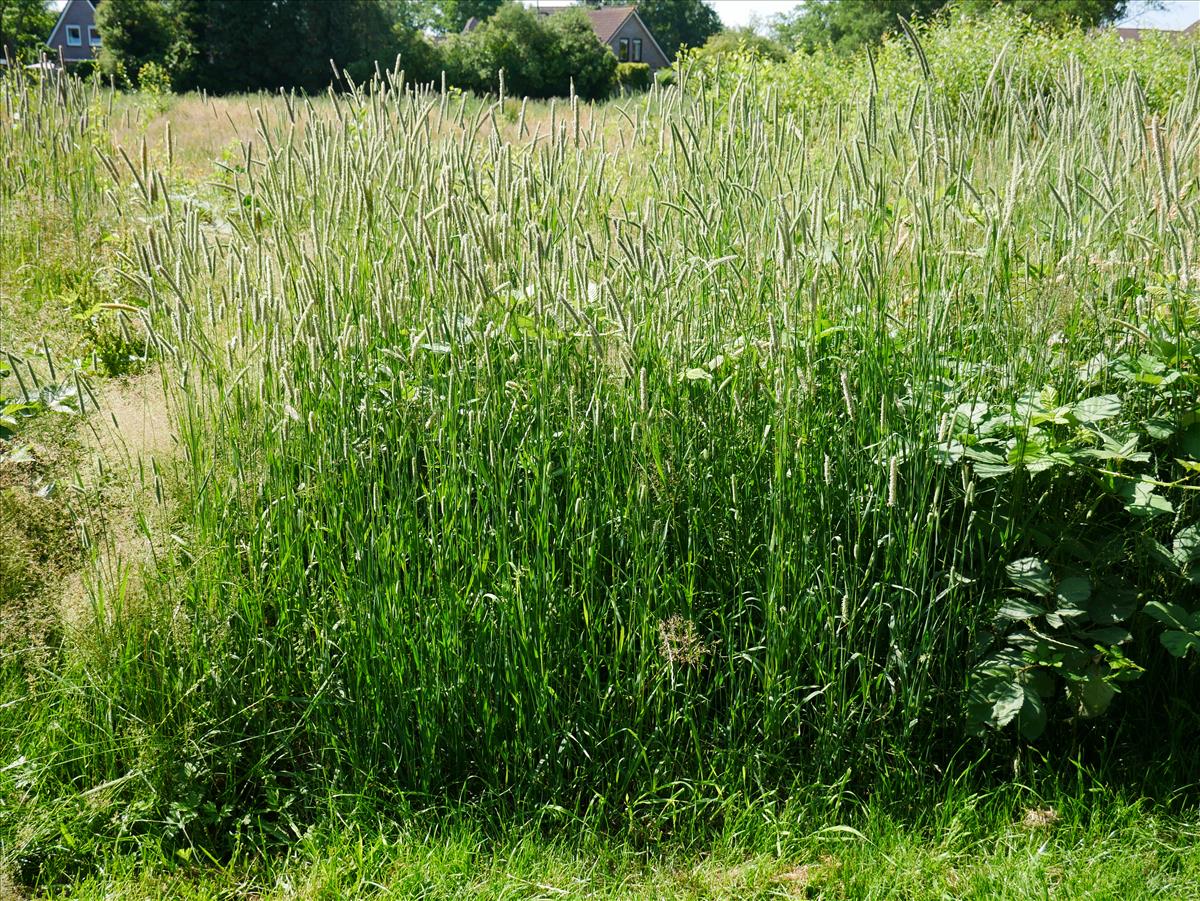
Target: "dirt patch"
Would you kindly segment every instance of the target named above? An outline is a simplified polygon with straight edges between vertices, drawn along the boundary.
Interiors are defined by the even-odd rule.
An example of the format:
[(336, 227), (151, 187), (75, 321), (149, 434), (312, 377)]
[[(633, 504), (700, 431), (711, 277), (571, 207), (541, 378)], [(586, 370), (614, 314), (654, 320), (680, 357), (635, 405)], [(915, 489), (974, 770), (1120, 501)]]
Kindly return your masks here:
[(80, 482), (102, 512), (103, 526), (90, 538), (95, 552), (90, 561), (63, 579), (58, 604), (64, 624), (77, 627), (86, 621), (97, 588), (109, 596), (120, 595), (125, 601), (142, 595), (144, 575), (154, 566), (161, 538), (167, 534), (168, 516), (162, 481), (178, 446), (170, 420), (160, 375), (154, 371), (139, 376), (105, 383), (97, 393), (100, 411), (91, 415), (78, 431), (80, 440), (90, 459), (81, 465)]

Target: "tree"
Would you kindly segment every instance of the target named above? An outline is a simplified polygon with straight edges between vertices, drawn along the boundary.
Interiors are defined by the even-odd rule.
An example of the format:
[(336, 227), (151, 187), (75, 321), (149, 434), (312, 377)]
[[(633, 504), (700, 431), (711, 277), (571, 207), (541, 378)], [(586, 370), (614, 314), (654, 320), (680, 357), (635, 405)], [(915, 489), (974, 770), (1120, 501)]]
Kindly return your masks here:
[(105, 0), (96, 8), (96, 25), (102, 40), (99, 66), (109, 75), (122, 72), (135, 83), (140, 69), (148, 63), (164, 64), (172, 41), (170, 25), (163, 5), (153, 0)]
[[(701, 47), (710, 37), (723, 30), (719, 16), (704, 0), (636, 0), (635, 4), (638, 14), (665, 53), (673, 60), (682, 47)], [(629, 0), (583, 0), (588, 6), (596, 7), (628, 5)]]
[(771, 38), (759, 34), (750, 27), (727, 29), (712, 36), (696, 52), (697, 57), (713, 57), (731, 53), (744, 53), (756, 58), (777, 61), (782, 61), (788, 57), (787, 49), (779, 42)]
[[(1120, 20), (1124, 15), (1128, 6), (1128, 0), (1002, 0), (957, 0), (956, 7), (963, 12), (978, 13), (999, 5), (1012, 9), (1036, 21), (1059, 29), (1075, 24), (1086, 28)], [(1152, 3), (1149, 5), (1161, 7), (1161, 3)]]
[(406, 45), (397, 31), (395, 6), (372, 0), (340, 0), (335, 4), (324, 0), (171, 0), (163, 7), (170, 13), (173, 32), (170, 61), (187, 72), (187, 86), (221, 93), (262, 90), (295, 89), (311, 93), (326, 89), (334, 79), (334, 67), (358, 81), (368, 78), (377, 64), (389, 70)]
[(45, 43), (55, 23), (55, 15), (51, 13), (43, 0), (0, 0), (0, 59), (6, 55), (14, 61), (22, 61), (34, 59), (47, 50)]
[(578, 94), (588, 99), (598, 99), (611, 91), (615, 79), (616, 61), (610, 49), (600, 42), (582, 11), (565, 11), (545, 18), (515, 2), (504, 5), (491, 17), (470, 32), (451, 35), (444, 44), (447, 78), (456, 86), (480, 92), (498, 92), (502, 70), (506, 93), (513, 96), (541, 97), (567, 94), (573, 79)]
[(537, 14), (515, 2), (507, 4), (469, 33), (456, 33), (448, 39), (446, 53), (448, 75), (455, 85), (482, 93), (498, 91), (502, 70), (507, 92), (513, 95), (539, 97), (545, 95), (545, 69), (553, 39), (548, 29)]
[[(504, 4), (504, 0), (434, 0), (434, 2), (424, 2), (417, 0), (419, 6), (413, 8), (413, 26), (418, 27), (426, 27), (438, 32), (446, 34), (460, 33), (468, 22), (473, 18), (482, 22), (492, 17)], [(401, 4), (412, 0), (400, 0)], [(423, 12), (419, 11), (423, 6)]]
[(876, 43), (887, 33), (898, 28), (900, 16), (910, 20), (931, 17), (946, 5), (947, 0), (875, 0), (869, 3), (845, 3), (840, 0), (809, 0), (792, 12), (776, 18), (773, 28), (775, 38), (787, 46), (810, 52), (819, 46), (830, 45), (837, 52), (848, 56), (864, 44)]
[(1088, 27), (1119, 19), (1128, 5), (1127, 0), (874, 0), (870, 2), (845, 2), (841, 0), (809, 0), (792, 12), (778, 17), (773, 22), (773, 35), (785, 45), (811, 52), (815, 47), (829, 45), (838, 53), (848, 55), (864, 44), (877, 43), (885, 34), (898, 28), (900, 17), (910, 20), (929, 18), (945, 10), (954, 14), (978, 14), (998, 5), (1014, 10), (1053, 27), (1065, 27), (1073, 23)]
[(171, 39), (164, 63), (175, 89), (181, 91), (196, 90), (200, 85), (200, 76), (203, 50), (206, 45), (206, 0), (167, 0), (165, 8)]
[(585, 100), (597, 100), (606, 96), (613, 90), (618, 62), (610, 49), (600, 41), (585, 14), (580, 10), (569, 10), (550, 16), (546, 26), (553, 39), (545, 87), (551, 92), (558, 94), (568, 93), (573, 82), (576, 93)]

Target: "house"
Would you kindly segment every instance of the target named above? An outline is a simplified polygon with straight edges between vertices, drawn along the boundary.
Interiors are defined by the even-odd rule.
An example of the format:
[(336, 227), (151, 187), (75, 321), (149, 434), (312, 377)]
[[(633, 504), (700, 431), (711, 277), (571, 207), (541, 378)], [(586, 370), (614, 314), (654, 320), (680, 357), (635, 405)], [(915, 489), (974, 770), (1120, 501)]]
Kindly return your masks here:
[[(586, 13), (600, 41), (610, 47), (619, 62), (645, 62), (652, 71), (670, 65), (670, 60), (658, 43), (633, 6), (590, 8)], [(560, 7), (547, 10), (551, 14), (568, 7)]]
[(80, 62), (94, 59), (101, 45), (101, 39), (95, 24), (96, 0), (67, 0), (46, 43), (54, 55), (60, 54), (66, 63)]
[[(633, 6), (586, 8), (585, 12), (600, 42), (609, 46), (619, 62), (646, 63), (652, 71), (670, 65), (670, 59), (658, 43)], [(539, 15), (551, 15), (570, 9), (579, 8), (575, 5), (542, 5), (539, 1), (536, 11)], [(464, 31), (472, 31), (482, 22), (473, 16), (466, 24)]]

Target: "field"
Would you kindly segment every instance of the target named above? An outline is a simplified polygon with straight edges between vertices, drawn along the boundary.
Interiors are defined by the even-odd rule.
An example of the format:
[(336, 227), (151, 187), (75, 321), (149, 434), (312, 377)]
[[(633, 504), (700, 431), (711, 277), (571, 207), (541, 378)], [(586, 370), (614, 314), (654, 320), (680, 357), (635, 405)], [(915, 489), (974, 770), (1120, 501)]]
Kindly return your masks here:
[(0, 81), (0, 845), (0, 896), (127, 897), (1200, 897), (1196, 774), (1200, 769), (1200, 370), (1200, 73), (1193, 57), (1174, 94), (1065, 64), (1033, 78), (999, 56), (978, 82), (951, 95), (928, 80), (889, 81), (883, 63), (861, 94), (796, 104), (750, 72), (695, 70), (676, 87), (596, 105), (448, 96), (390, 79), (322, 99), (123, 96), (78, 81)]

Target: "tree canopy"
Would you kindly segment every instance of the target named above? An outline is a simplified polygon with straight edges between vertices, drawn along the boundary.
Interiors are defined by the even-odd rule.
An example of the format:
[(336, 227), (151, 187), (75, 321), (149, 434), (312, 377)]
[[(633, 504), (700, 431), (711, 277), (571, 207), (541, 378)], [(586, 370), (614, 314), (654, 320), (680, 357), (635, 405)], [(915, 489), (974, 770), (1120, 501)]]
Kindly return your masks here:
[(517, 3), (508, 3), (470, 32), (451, 35), (445, 43), (445, 63), (448, 77), (452, 83), (481, 92), (497, 92), (500, 85), (500, 71), (504, 72), (505, 90), (509, 95), (539, 97), (567, 94), (573, 81), (577, 94), (586, 99), (601, 98), (611, 91), (615, 80), (616, 60), (609, 48), (600, 42), (582, 11), (565, 11), (545, 18)]
[(47, 49), (45, 43), (55, 22), (55, 15), (50, 12), (43, 0), (0, 0), (0, 59), (6, 55), (14, 61), (23, 61), (36, 58)]
[(172, 31), (166, 7), (155, 0), (106, 0), (96, 8), (96, 25), (102, 37), (102, 45), (99, 59), (102, 68), (109, 74), (123, 73), (135, 81), (143, 66), (152, 62), (160, 63), (165, 59), (172, 44)]
[(776, 18), (773, 25), (775, 37), (787, 46), (808, 51), (827, 44), (839, 53), (850, 54), (864, 44), (876, 43), (887, 33), (896, 30), (900, 19), (926, 19), (946, 10), (969, 14), (979, 13), (1001, 3), (1049, 26), (1061, 27), (1074, 23), (1090, 26), (1118, 19), (1123, 15), (1128, 4), (1127, 0), (873, 0), (869, 2), (845, 2), (841, 0), (809, 0), (792, 11)]
[(102, 62), (111, 72), (119, 67), (132, 77), (149, 60), (164, 65), (177, 89), (206, 89), (217, 93), (292, 88), (310, 92), (322, 90), (336, 77), (330, 62), (358, 81), (367, 78), (376, 64), (390, 68), (399, 54), (409, 76), (420, 81), (436, 78), (441, 67), (430, 44), (402, 16), (410, 11), (405, 0), (345, 0), (333, 4), (319, 0), (106, 0), (97, 9), (97, 24), (103, 41)]

